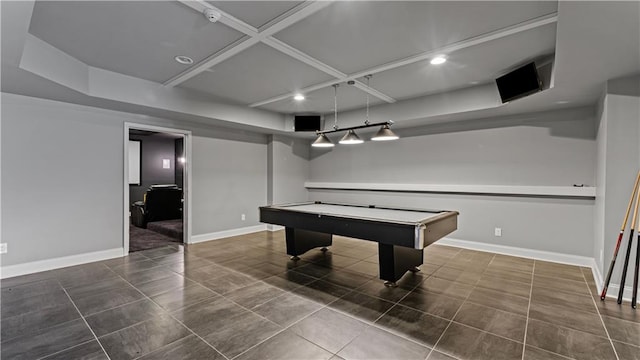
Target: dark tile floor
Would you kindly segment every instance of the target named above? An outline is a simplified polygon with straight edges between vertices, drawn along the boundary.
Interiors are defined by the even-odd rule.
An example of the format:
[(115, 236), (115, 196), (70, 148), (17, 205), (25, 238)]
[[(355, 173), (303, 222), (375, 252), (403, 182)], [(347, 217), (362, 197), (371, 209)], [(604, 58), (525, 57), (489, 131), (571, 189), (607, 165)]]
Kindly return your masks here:
[(387, 288), (377, 277), (377, 244), (338, 236), (327, 254), (314, 249), (293, 263), (285, 253), (283, 234), (264, 232), (182, 247), (176, 245), (133, 253), (127, 257), (2, 280), (1, 327), (1, 359), (403, 359), (527, 359), (640, 359), (640, 313), (611, 301), (599, 302), (590, 269), (435, 245), (426, 249), (421, 273), (404, 275), (396, 288)]

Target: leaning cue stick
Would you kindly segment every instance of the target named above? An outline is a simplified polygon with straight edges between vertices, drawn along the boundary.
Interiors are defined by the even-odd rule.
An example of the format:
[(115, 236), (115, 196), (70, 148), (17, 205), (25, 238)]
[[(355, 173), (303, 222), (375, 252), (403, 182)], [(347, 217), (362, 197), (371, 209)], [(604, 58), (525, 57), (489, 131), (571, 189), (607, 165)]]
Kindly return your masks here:
[(638, 231), (638, 237), (636, 247), (636, 251), (635, 272), (634, 277), (632, 298), (631, 305), (633, 309), (636, 309), (637, 305), (638, 280), (639, 275), (640, 263), (640, 231)]
[(632, 222), (628, 244), (625, 259), (624, 265), (622, 270), (622, 274), (618, 296), (617, 301), (618, 304), (621, 304), (624, 291), (625, 284), (628, 265), (631, 251), (634, 231), (636, 224), (638, 212), (638, 206), (640, 202), (640, 191), (637, 191), (636, 202), (633, 215)]
[(601, 300), (605, 300), (606, 295), (613, 271), (623, 236), (631, 209), (635, 195), (638, 190), (638, 186), (640, 181), (640, 171), (639, 171), (636, 178), (632, 193), (630, 197), (628, 205), (618, 237), (616, 245), (610, 265), (608, 271), (604, 285), (600, 296)]

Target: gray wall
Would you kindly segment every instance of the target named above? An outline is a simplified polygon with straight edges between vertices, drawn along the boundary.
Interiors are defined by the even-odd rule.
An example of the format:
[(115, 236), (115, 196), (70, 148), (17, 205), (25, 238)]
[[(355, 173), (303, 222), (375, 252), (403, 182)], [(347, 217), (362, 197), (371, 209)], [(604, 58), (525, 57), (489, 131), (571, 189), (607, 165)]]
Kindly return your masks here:
[[(458, 230), (447, 236), (451, 238), (476, 242), (591, 257), (593, 244), (592, 224), (593, 216), (593, 200), (545, 199), (485, 196), (381, 192), (310, 190), (310, 199), (324, 201), (343, 203), (383, 205), (424, 209), (455, 210), (461, 212), (458, 221)], [(502, 237), (494, 237), (494, 227), (502, 228)]]
[[(258, 225), (258, 207), (267, 204), (267, 150), (266, 137), (247, 138), (242, 141), (194, 136), (193, 141), (192, 193), (193, 235), (206, 234), (219, 231)], [(241, 221), (241, 214), (245, 214), (247, 220)]]
[[(640, 131), (640, 91), (638, 91), (638, 82), (640, 78), (636, 77), (609, 82), (606, 96), (603, 101), (597, 138), (598, 146), (597, 172), (598, 188), (596, 203), (596, 229), (595, 248), (598, 268), (605, 277), (615, 246), (637, 172), (640, 168), (640, 141), (638, 135)], [(624, 237), (612, 279), (610, 284), (619, 284), (620, 276), (628, 239), (628, 230)], [(630, 269), (627, 280), (627, 286), (631, 286), (633, 276)], [(631, 254), (635, 254), (636, 238), (634, 244)], [(627, 228), (631, 226), (632, 219), (628, 220)], [(600, 251), (602, 251), (603, 258), (600, 262)], [(636, 256), (632, 256), (632, 265)]]
[[(257, 225), (257, 206), (266, 204), (266, 183), (267, 144), (266, 136), (237, 131), (218, 129), (201, 125), (38, 99), (3, 93), (1, 118), (2, 210), (2, 242), (8, 243), (9, 253), (2, 255), (2, 266), (10, 265), (123, 247), (123, 172), (124, 122), (130, 122), (189, 130), (193, 132), (193, 164), (192, 171), (193, 193), (193, 235)], [(242, 212), (246, 213), (248, 219), (244, 222), (239, 219)]]
[(115, 113), (100, 112), (61, 103), (49, 102), (2, 94), (2, 225), (2, 242), (8, 243), (8, 253), (2, 256), (2, 266), (12, 265), (26, 262), (123, 247), (123, 118)]
[(599, 102), (597, 112), (597, 146), (596, 169), (596, 195), (594, 211), (594, 247), (593, 252), (597, 267), (602, 274), (605, 261), (604, 256), (604, 247), (605, 231), (604, 227), (605, 207), (605, 197), (604, 197), (606, 186), (606, 154), (607, 132), (608, 121), (607, 118), (607, 103), (604, 97)]
[[(397, 141), (385, 143), (368, 142), (357, 147), (337, 146), (331, 151), (312, 151), (310, 181), (374, 183), (418, 183), (435, 184), (569, 186), (575, 183), (594, 185), (596, 148), (593, 108), (537, 114), (516, 121), (520, 125), (512, 126), (499, 125), (511, 122), (491, 119), (447, 125), (446, 129), (436, 127), (420, 129), (421, 136), (411, 136), (411, 130), (397, 131), (404, 137)], [(458, 239), (592, 257), (593, 247), (593, 200), (547, 199), (496, 196), (442, 195), (411, 193), (311, 190), (310, 200), (334, 201), (455, 210), (460, 211), (459, 230), (449, 236)], [(494, 237), (494, 227), (502, 227), (503, 237)]]
[[(153, 184), (172, 184), (176, 183), (175, 170), (175, 139), (163, 136), (153, 135), (144, 136), (130, 135), (130, 140), (141, 140), (141, 182), (139, 186), (135, 185), (130, 185), (130, 202), (141, 201), (146, 190)], [(171, 165), (171, 169), (164, 169), (162, 166), (162, 159), (170, 159)]]
[[(578, 109), (578, 110), (530, 115), (527, 120), (504, 121), (507, 125), (495, 124), (493, 119), (481, 120), (448, 125), (445, 130), (435, 126), (413, 130), (401, 129), (396, 131), (403, 137), (399, 141), (381, 142), (368, 142), (354, 147), (338, 145), (331, 150), (313, 149), (310, 176), (311, 181), (418, 183), (449, 184), (539, 185), (570, 186), (576, 183), (595, 185), (595, 135), (593, 110)], [(425, 134), (421, 136), (410, 136), (416, 133)]]
[(281, 204), (299, 202), (303, 202), (308, 200), (308, 192), (304, 186), (304, 182), (309, 178), (310, 167), (309, 166), (310, 144), (308, 140), (290, 138), (278, 135), (274, 135), (269, 137), (268, 154), (268, 165), (269, 181), (268, 204)]

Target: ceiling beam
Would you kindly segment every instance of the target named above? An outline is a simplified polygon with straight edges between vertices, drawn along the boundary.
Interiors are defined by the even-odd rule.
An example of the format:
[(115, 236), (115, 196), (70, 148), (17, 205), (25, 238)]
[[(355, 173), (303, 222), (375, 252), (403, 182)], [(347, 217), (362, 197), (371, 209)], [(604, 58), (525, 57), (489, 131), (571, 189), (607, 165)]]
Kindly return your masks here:
[(368, 69), (351, 75), (352, 77), (357, 78), (371, 74), (389, 70), (408, 65), (417, 62), (429, 59), (439, 54), (448, 54), (463, 49), (478, 45), (498, 39), (557, 22), (557, 13), (552, 13), (491, 32), (464, 40), (433, 50)]
[[(337, 81), (344, 82), (357, 79), (366, 76), (408, 65), (417, 62), (425, 60), (440, 54), (446, 54), (512, 35), (553, 23), (557, 22), (557, 12), (549, 14), (481, 35), (460, 41), (446, 46), (408, 57), (371, 68), (342, 77), (337, 80), (328, 81), (310, 86), (299, 90), (299, 92), (306, 93), (310, 92), (331, 86)], [(256, 107), (283, 100), (292, 97), (293, 93), (287, 93), (248, 105), (251, 107)], [(360, 83), (359, 88), (367, 86)]]
[(355, 80), (355, 82), (354, 87), (357, 88), (374, 96), (389, 103), (394, 103), (397, 101), (393, 98), (392, 98), (370, 86), (367, 85), (358, 80)]
[(204, 11), (207, 9), (211, 9), (216, 11), (220, 13), (221, 15), (219, 22), (234, 29), (247, 35), (258, 34), (258, 29), (217, 8), (203, 0), (177, 0), (181, 3), (193, 9), (197, 12), (204, 15)]
[[(334, 82), (343, 82), (348, 75), (326, 64), (289, 45), (273, 37), (268, 37), (263, 40), (264, 43), (279, 51), (317, 69), (337, 78)], [(359, 81), (356, 80), (355, 87), (389, 103), (395, 102), (395, 99), (373, 88), (367, 86)], [(293, 95), (287, 94), (287, 98)]]
[(163, 85), (171, 87), (176, 86), (250, 47), (262, 41), (266, 38), (307, 17), (329, 5), (332, 1), (305, 2), (295, 7), (283, 17), (261, 31), (202, 0), (178, 0), (178, 1), (202, 14), (205, 9), (211, 9), (217, 11), (222, 15), (219, 22), (236, 30), (248, 36), (248, 39), (242, 39), (226, 47), (222, 50), (209, 56), (194, 66), (166, 81)]
[(230, 27), (244, 34), (249, 36), (249, 38), (242, 38), (219, 51), (209, 56), (190, 68), (164, 82), (163, 85), (170, 87), (176, 86), (205, 71), (213, 66), (222, 62), (248, 48), (260, 42), (256, 37), (258, 33), (258, 29), (230, 15), (202, 0), (178, 0), (178, 1), (200, 13), (203, 14), (205, 9), (212, 9), (219, 12), (222, 15), (219, 21), (225, 25)]
[(287, 55), (329, 75), (339, 78), (346, 76), (347, 75), (330, 66), (287, 44), (273, 37), (268, 37), (263, 40), (263, 43)]
[(265, 38), (283, 30), (288, 27), (306, 18), (332, 4), (333, 0), (323, 1), (307, 1), (293, 8), (282, 17), (278, 18), (276, 22), (269, 26), (263, 29), (260, 29), (260, 35)]
[[(260, 42), (265, 44), (293, 58), (334, 77), (340, 81), (348, 75), (271, 36), (331, 4), (331, 1), (308, 1), (291, 9), (267, 25), (263, 29), (259, 30), (202, 0), (177, 0), (198, 12), (203, 13), (205, 9), (212, 9), (219, 12), (222, 16), (220, 22), (250, 37), (242, 39), (209, 56), (194, 66), (164, 83), (165, 86), (176, 86), (248, 48)], [(390, 103), (396, 102), (393, 98), (375, 89), (368, 87), (358, 81), (354, 84), (359, 89)]]

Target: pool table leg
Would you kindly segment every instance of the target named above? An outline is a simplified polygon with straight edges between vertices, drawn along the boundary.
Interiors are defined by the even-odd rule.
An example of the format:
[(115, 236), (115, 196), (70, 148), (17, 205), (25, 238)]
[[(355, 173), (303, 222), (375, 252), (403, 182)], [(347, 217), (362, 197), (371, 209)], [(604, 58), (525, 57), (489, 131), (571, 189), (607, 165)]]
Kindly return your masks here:
[(379, 243), (378, 247), (379, 263), (380, 279), (385, 280), (390, 284), (386, 286), (392, 286), (408, 271), (415, 272), (423, 262), (423, 250), (405, 247)]
[(287, 254), (292, 256), (294, 260), (300, 255), (313, 248), (322, 247), (324, 248), (332, 245), (332, 235), (329, 234), (292, 228), (287, 227), (285, 230), (286, 245), (287, 249)]

